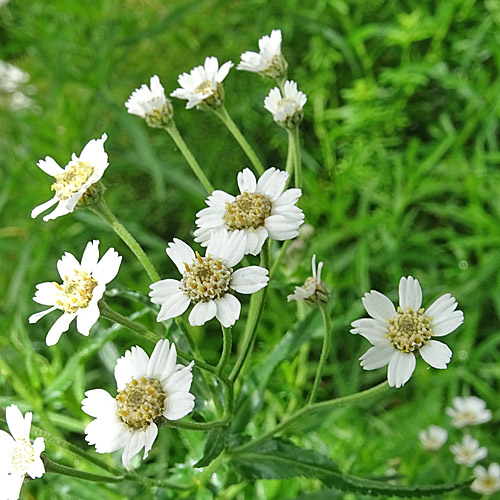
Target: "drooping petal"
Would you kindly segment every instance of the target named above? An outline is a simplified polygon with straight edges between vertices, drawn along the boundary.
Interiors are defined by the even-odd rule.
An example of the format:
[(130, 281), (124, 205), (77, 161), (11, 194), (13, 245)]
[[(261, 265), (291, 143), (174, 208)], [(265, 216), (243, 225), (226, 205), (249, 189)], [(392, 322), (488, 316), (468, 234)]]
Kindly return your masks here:
[(224, 327), (228, 328), (232, 326), (240, 316), (241, 304), (235, 296), (230, 294), (226, 294), (225, 296), (221, 298), (214, 301), (217, 307), (217, 312), (216, 317)]
[(269, 274), (268, 270), (259, 266), (250, 266), (233, 271), (230, 287), (234, 290), (240, 293), (249, 294), (253, 293), (265, 287), (269, 280)]
[(33, 209), (31, 213), (31, 218), (35, 218), (42, 213), (55, 204), (59, 201), (59, 200), (56, 194), (54, 197), (38, 206)]
[(451, 349), (445, 344), (441, 342), (433, 340), (429, 340), (427, 344), (421, 347), (419, 351), (421, 356), (428, 364), (434, 368), (441, 369), (447, 368), (447, 365), (451, 359), (452, 355)]
[(389, 298), (377, 291), (373, 290), (366, 293), (362, 300), (364, 306), (369, 315), (373, 318), (383, 322), (393, 318), (396, 314), (396, 310)]
[(411, 377), (414, 371), (416, 364), (416, 359), (413, 353), (405, 353), (396, 349), (389, 363), (388, 372), (388, 382), (390, 386), (398, 388), (404, 385)]
[(56, 307), (52, 307), (46, 310), (31, 315), (28, 319), (29, 323), (35, 323), (40, 319), (43, 317), (56, 309)]
[(129, 431), (128, 439), (126, 441), (122, 456), (122, 460), (123, 466), (127, 467), (130, 463), (133, 457), (145, 446), (146, 436), (145, 431)]
[(68, 330), (71, 323), (75, 317), (77, 313), (68, 313), (64, 312), (53, 325), (50, 329), (46, 337), (46, 342), (47, 346), (51, 346), (57, 344), (62, 334)]
[(143, 459), (146, 459), (158, 434), (158, 428), (157, 426), (153, 421), (147, 428), (145, 432), (145, 437), (144, 454)]
[(198, 302), (193, 308), (188, 318), (189, 322), (192, 326), (199, 326), (203, 325), (210, 320), (216, 315), (217, 309), (215, 302), (212, 300), (205, 302)]
[(420, 309), (422, 302), (422, 290), (420, 285), (418, 281), (411, 276), (406, 277), (408, 278), (402, 277), (399, 284), (399, 300), (400, 306), (405, 312), (410, 307), (413, 311), (417, 311)]
[(83, 335), (88, 336), (92, 327), (97, 322), (100, 315), (99, 307), (96, 302), (93, 304), (89, 304), (89, 306), (85, 308), (80, 308), (77, 313), (77, 331)]

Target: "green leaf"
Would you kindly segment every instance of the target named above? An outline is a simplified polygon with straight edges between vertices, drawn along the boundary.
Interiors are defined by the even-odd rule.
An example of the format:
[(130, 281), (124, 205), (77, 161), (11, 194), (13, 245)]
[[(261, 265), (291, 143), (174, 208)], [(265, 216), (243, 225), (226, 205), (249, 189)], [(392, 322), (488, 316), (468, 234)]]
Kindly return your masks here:
[(224, 451), (228, 444), (231, 433), (229, 426), (213, 428), (208, 434), (202, 457), (193, 467), (205, 467), (207, 466)]
[(285, 479), (300, 476), (319, 479), (329, 486), (339, 490), (356, 492), (371, 496), (434, 497), (450, 491), (459, 490), (469, 486), (472, 480), (467, 480), (462, 482), (428, 486), (407, 486), (388, 484), (384, 482), (362, 478), (342, 473), (331, 459), (315, 451), (303, 449), (286, 440), (278, 439), (273, 439), (260, 445), (233, 456), (233, 463), (245, 479), (255, 480), (260, 479)]

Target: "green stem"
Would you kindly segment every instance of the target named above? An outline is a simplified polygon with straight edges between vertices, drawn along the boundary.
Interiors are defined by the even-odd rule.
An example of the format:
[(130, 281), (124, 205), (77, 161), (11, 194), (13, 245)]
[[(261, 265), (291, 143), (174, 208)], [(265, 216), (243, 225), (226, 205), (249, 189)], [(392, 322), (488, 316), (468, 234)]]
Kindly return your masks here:
[(213, 192), (214, 188), (204, 173), (199, 164), (184, 141), (177, 128), (174, 121), (172, 119), (164, 128), (169, 134), (176, 145), (181, 152), (194, 173), (209, 195)]
[(258, 174), (261, 175), (264, 173), (264, 167), (251, 146), (242, 134), (232, 119), (224, 106), (222, 106), (213, 110), (215, 114), (225, 125), (234, 137), (250, 160)]
[(88, 208), (105, 220), (117, 234), (126, 244), (138, 259), (152, 281), (156, 282), (160, 280), (160, 276), (140, 245), (119, 221), (111, 211), (103, 197), (94, 205), (90, 205)]
[[(249, 311), (242, 343), (241, 349), (235, 365), (229, 376), (229, 381), (234, 382), (238, 376), (251, 350), (256, 334), (256, 330), (260, 317), (267, 292), (268, 284), (266, 287), (253, 294), (250, 301)], [(268, 253), (269, 247), (264, 246), (261, 253), (261, 266), (267, 269), (267, 265), (269, 258)]]
[[(296, 188), (302, 188), (302, 170), (301, 155), (300, 146), (299, 127), (297, 126), (292, 129), (287, 129), (288, 134), (289, 138), (289, 149), (291, 144), (293, 157), (294, 173), (294, 184)], [(287, 162), (287, 170), (288, 168), (288, 160)]]
[(288, 247), (292, 240), (286, 240), (282, 245), (279, 252), (278, 256), (275, 261), (272, 265), (269, 275), (270, 279), (274, 276), (281, 261), (285, 254)]
[(113, 483), (122, 482), (126, 477), (122, 475), (118, 476), (112, 476), (96, 474), (83, 471), (59, 464), (50, 460), (44, 453), (43, 458), (46, 473), (53, 473), (77, 478), (90, 481), (104, 483)]
[(221, 325), (222, 330), (223, 334), (223, 347), (222, 354), (217, 366), (217, 373), (221, 374), (229, 358), (231, 353), (232, 343), (232, 328), (227, 328)]
[(269, 439), (273, 436), (284, 431), (296, 423), (321, 410), (329, 410), (349, 404), (358, 404), (385, 391), (389, 387), (387, 381), (384, 382), (372, 388), (355, 394), (317, 403), (312, 404), (305, 406), (292, 415), (284, 419), (276, 426), (256, 439), (236, 448), (232, 449), (232, 452), (239, 452), (253, 447)]
[(160, 423), (160, 426), (173, 428), (190, 430), (199, 431), (207, 431), (215, 428), (228, 426), (229, 422), (225, 417), (223, 419), (211, 422), (198, 422), (186, 421), (174, 420), (176, 421), (165, 420)]
[(313, 386), (307, 405), (312, 405), (315, 401), (321, 380), (321, 376), (323, 369), (328, 357), (330, 350), (331, 341), (330, 324), (330, 318), (326, 306), (320, 308), (322, 313), (324, 328), (324, 333), (322, 350), (319, 363), (318, 364), (314, 382)]
[(294, 153), (294, 149), (291, 131), (287, 129), (288, 139), (288, 145), (286, 165), (286, 171), (289, 175), (287, 185), (290, 180), (294, 171), (294, 160), (295, 162)]

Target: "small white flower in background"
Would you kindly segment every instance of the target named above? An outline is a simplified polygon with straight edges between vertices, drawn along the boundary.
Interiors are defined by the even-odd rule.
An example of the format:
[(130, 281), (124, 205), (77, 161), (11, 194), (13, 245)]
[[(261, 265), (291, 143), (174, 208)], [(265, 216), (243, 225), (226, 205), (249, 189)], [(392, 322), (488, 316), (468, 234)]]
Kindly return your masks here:
[(152, 284), (150, 295), (152, 303), (162, 305), (156, 321), (160, 322), (183, 314), (192, 302), (194, 306), (189, 316), (189, 323), (194, 326), (199, 326), (216, 317), (224, 327), (231, 327), (240, 316), (241, 303), (230, 291), (246, 294), (254, 293), (266, 286), (268, 282), (268, 270), (258, 266), (249, 266), (233, 271), (232, 267), (239, 263), (244, 255), (244, 232), (235, 232), (230, 235), (222, 232), (218, 238), (212, 239), (209, 243), (204, 258), (182, 241), (176, 238), (168, 246), (166, 252), (182, 275), (182, 280), (166, 279)]
[(446, 408), (446, 414), (452, 418), (452, 425), (457, 428), (473, 425), (478, 425), (486, 422), (490, 420), (492, 415), (490, 410), (486, 409), (486, 403), (481, 399), (474, 396), (468, 397), (455, 397), (453, 400), (453, 408)]
[(267, 169), (257, 181), (251, 170), (247, 168), (238, 174), (237, 178), (239, 189), (241, 194), (235, 197), (221, 190), (214, 191), (206, 201), (208, 207), (197, 213), (196, 223), (199, 228), (194, 231), (195, 241), (205, 246), (213, 239), (219, 238), (221, 233), (243, 233), (244, 254), (256, 255), (260, 252), (265, 241), (268, 237), (279, 241), (295, 238), (298, 234), (298, 230), (304, 219), (304, 215), (301, 209), (295, 206), (301, 194), (301, 190), (296, 188), (284, 190), (289, 173), (272, 168)]
[(312, 277), (307, 278), (303, 286), (299, 286), (295, 287), (294, 294), (289, 295), (287, 298), (288, 301), (296, 300), (297, 301), (303, 301), (312, 306), (320, 307), (327, 303), (329, 299), (330, 293), (329, 289), (321, 279), (321, 273), (323, 266), (323, 262), (319, 263), (316, 270), (316, 255), (313, 255), (312, 260)]
[(32, 418), (32, 412), (27, 412), (24, 417), (16, 405), (12, 405), (6, 408), (6, 419), (11, 435), (0, 429), (0, 498), (8, 500), (17, 500), (26, 474), (34, 479), (42, 476), (45, 471), (44, 465), (40, 455), (45, 449), (44, 439), (40, 437), (36, 438), (32, 444), (30, 440), (30, 433)]
[(166, 97), (164, 88), (162, 85), (158, 76), (154, 75), (150, 80), (150, 89), (144, 84), (133, 92), (128, 100), (125, 104), (129, 113), (142, 117), (150, 127), (159, 128), (170, 122), (173, 116), (173, 109), (171, 101)]
[(258, 73), (263, 76), (275, 79), (279, 81), (285, 80), (288, 65), (281, 52), (282, 35), (281, 30), (277, 29), (272, 31), (270, 36), (263, 36), (259, 41), (259, 53), (248, 51), (241, 55), (241, 61), (236, 69)]
[(110, 453), (123, 448), (122, 461), (124, 466), (128, 466), (135, 455), (144, 447), (144, 459), (146, 459), (158, 434), (158, 425), (163, 418), (170, 420), (180, 420), (194, 409), (194, 397), (189, 391), (191, 386), (193, 361), (187, 367), (176, 363), (177, 356), (175, 345), (166, 340), (160, 340), (156, 345), (150, 358), (141, 347), (135, 346), (117, 361), (114, 374), (116, 379), (118, 395), (114, 398), (104, 389), (89, 390), (85, 394), (86, 398), (82, 402), (83, 411), (96, 419), (85, 427), (86, 440), (90, 445), (94, 445), (97, 453)]
[(55, 178), (56, 182), (52, 184), (51, 189), (56, 192), (52, 199), (36, 207), (30, 214), (33, 219), (57, 203), (57, 207), (49, 214), (43, 217), (44, 221), (52, 220), (72, 212), (78, 203), (84, 203), (87, 195), (91, 195), (91, 189), (102, 177), (108, 165), (108, 156), (104, 149), (104, 143), (108, 137), (104, 133), (101, 138), (89, 141), (78, 158), (74, 152), (71, 160), (64, 169), (59, 166), (55, 160), (48, 156), (44, 160), (40, 160), (37, 165), (41, 170)]
[(364, 307), (371, 318), (364, 318), (353, 322), (351, 333), (360, 334), (370, 341), (373, 346), (360, 358), (362, 367), (366, 370), (373, 370), (388, 365), (388, 381), (390, 386), (399, 388), (409, 380), (415, 369), (417, 351), (430, 366), (439, 369), (445, 369), (451, 358), (452, 352), (446, 345), (431, 338), (448, 335), (462, 324), (464, 319), (463, 312), (456, 309), (458, 305), (455, 298), (448, 294), (441, 296), (426, 310), (422, 308), (422, 292), (419, 281), (410, 276), (401, 278), (399, 285), (399, 299), (400, 307), (396, 310), (392, 302), (386, 296), (375, 290), (366, 293), (362, 300)]
[(486, 457), (488, 453), (487, 448), (480, 446), (478, 441), (469, 435), (465, 435), (460, 444), (455, 444), (450, 446), (450, 451), (454, 454), (454, 459), (457, 464), (465, 465), (468, 467), (472, 467), (479, 461)]
[(500, 465), (497, 463), (491, 463), (487, 471), (483, 466), (478, 466), (474, 468), (474, 473), (475, 479), (471, 486), (472, 491), (485, 495), (491, 495), (500, 490)]
[(29, 75), (25, 72), (16, 66), (5, 62), (0, 59), (0, 92), (12, 93), (17, 91), (19, 88), (21, 86), (29, 81)]
[(88, 243), (82, 257), (81, 265), (71, 253), (66, 252), (57, 263), (57, 268), (63, 282), (61, 285), (55, 282), (45, 282), (37, 285), (37, 290), (33, 299), (37, 303), (51, 307), (44, 311), (31, 315), (29, 319), (29, 323), (34, 323), (47, 314), (57, 309), (62, 310), (63, 313), (50, 329), (46, 338), (47, 345), (52, 346), (58, 342), (62, 334), (67, 331), (72, 321), (76, 318), (77, 324), (77, 330), (83, 335), (89, 335), (90, 328), (96, 323), (100, 315), (99, 311), (98, 302), (102, 297), (108, 283), (114, 279), (118, 272), (122, 258), (113, 248), (109, 249), (99, 261), (99, 241), (95, 240)]
[(447, 431), (443, 428), (435, 425), (431, 425), (428, 429), (420, 431), (418, 435), (420, 441), (422, 445), (426, 450), (431, 451), (437, 451), (443, 446), (446, 441), (448, 437)]
[(298, 126), (303, 117), (303, 108), (307, 101), (306, 95), (297, 89), (297, 83), (293, 81), (286, 81), (284, 87), (284, 93), (283, 98), (279, 88), (273, 88), (264, 101), (264, 106), (273, 116), (275, 122), (286, 128), (292, 129)]
[(219, 68), (218, 58), (214, 57), (207, 57), (204, 62), (204, 66), (197, 66), (189, 73), (184, 73), (178, 77), (178, 82), (181, 87), (172, 92), (170, 96), (189, 101), (186, 105), (186, 109), (190, 109), (196, 106), (199, 109), (216, 108), (222, 105), (224, 101), (224, 90), (222, 84), (230, 69), (235, 65), (230, 61), (226, 62)]

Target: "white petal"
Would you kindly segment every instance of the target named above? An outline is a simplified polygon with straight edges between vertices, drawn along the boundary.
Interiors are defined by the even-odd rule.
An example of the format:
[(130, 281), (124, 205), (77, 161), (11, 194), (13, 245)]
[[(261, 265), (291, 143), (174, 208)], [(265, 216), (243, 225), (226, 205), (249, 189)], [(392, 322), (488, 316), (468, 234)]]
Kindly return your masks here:
[[(164, 374), (164, 369), (165, 365), (169, 364), (170, 344), (167, 339), (163, 339), (158, 341), (150, 357), (147, 369), (146, 376), (149, 378), (155, 378), (160, 379)], [(173, 361), (173, 365), (168, 368), (170, 372), (174, 370), (176, 359), (176, 355)], [(172, 345), (172, 349), (175, 354), (175, 345)]]
[(443, 295), (437, 299), (427, 308), (425, 312), (428, 317), (434, 318), (444, 314), (450, 313), (454, 311), (458, 305), (454, 297), (450, 296), (452, 295), (448, 293)]
[[(266, 227), (260, 227), (255, 230), (246, 231), (247, 237), (247, 242), (245, 252), (245, 254), (258, 255), (261, 251), (264, 243), (269, 235), (268, 231)], [(252, 241), (248, 236), (252, 235)]]
[(195, 258), (195, 253), (186, 243), (181, 240), (174, 238), (173, 242), (170, 242), (167, 248), (166, 252), (173, 262), (182, 275), (186, 270), (184, 263), (190, 264)]
[(448, 346), (441, 342), (433, 340), (429, 340), (427, 344), (423, 346), (419, 349), (420, 354), (424, 360), (431, 366), (438, 369), (443, 369), (447, 368), (447, 365), (451, 359), (452, 353)]
[(68, 330), (71, 322), (72, 322), (76, 315), (75, 313), (70, 314), (65, 312), (58, 318), (49, 331), (46, 338), (46, 342), (47, 346), (51, 346), (57, 344), (62, 334)]
[(86, 426), (85, 431), (86, 436), (85, 439), (89, 445), (95, 445), (96, 452), (101, 453), (110, 453), (124, 447), (125, 442), (128, 438), (129, 432), (123, 423), (119, 422), (115, 415), (105, 418), (99, 418), (91, 422)]
[(389, 363), (388, 372), (388, 380), (389, 386), (398, 388), (404, 385), (411, 377), (414, 371), (416, 364), (416, 360), (413, 353), (405, 353), (396, 349)]
[(77, 331), (83, 335), (88, 336), (92, 327), (97, 321), (100, 315), (99, 308), (96, 301), (94, 304), (90, 304), (86, 308), (82, 308), (78, 310), (77, 315)]
[(362, 300), (364, 306), (369, 315), (373, 318), (382, 321), (394, 318), (396, 314), (396, 310), (392, 302), (386, 296), (375, 290), (371, 290), (370, 292), (366, 293)]
[(225, 78), (229, 72), (230, 70), (234, 65), (231, 61), (228, 61), (221, 66), (217, 73), (217, 82), (222, 82)]
[(439, 337), (444, 336), (452, 332), (462, 324), (464, 320), (464, 316), (462, 311), (459, 310), (452, 313), (445, 317), (439, 317), (432, 321), (431, 326), (433, 332), (433, 336)]
[(406, 277), (408, 278), (402, 277), (399, 284), (399, 298), (400, 306), (405, 312), (410, 307), (413, 311), (417, 311), (420, 309), (422, 302), (422, 291), (419, 282), (411, 276)]
[(357, 320), (352, 323), (352, 327), (353, 327), (355, 331), (351, 331), (351, 333), (356, 333), (361, 335), (367, 339), (373, 346), (380, 343), (384, 343), (388, 340), (385, 335), (388, 331), (387, 324), (375, 319), (369, 318), (362, 318), (364, 319)]
[[(72, 212), (73, 208), (69, 209), (68, 207), (68, 203), (67, 202), (59, 201), (59, 202), (55, 209), (47, 215), (44, 216), (42, 220), (45, 222), (50, 221), (48, 220), (53, 220), (59, 217), (67, 214)], [(76, 200), (75, 203), (76, 205)]]
[[(26, 439), (26, 426), (25, 419), (19, 409), (16, 405), (12, 404), (6, 408), (5, 413), (6, 421), (9, 428), (10, 433), (16, 440), (21, 439)], [(29, 437), (29, 427), (28, 429), (28, 439)], [(28, 416), (28, 413), (25, 415)], [(31, 417), (30, 420), (31, 423)]]
[[(219, 248), (217, 254), (211, 254), (223, 259), (228, 267), (233, 267), (241, 261), (244, 256), (246, 247), (246, 236), (244, 231), (234, 231), (230, 233), (225, 233), (229, 235), (226, 241), (225, 239), (220, 240), (222, 248)], [(207, 248), (207, 253), (208, 255), (211, 244)]]
[[(190, 298), (182, 292), (180, 291), (161, 301), (161, 308), (156, 321), (160, 322), (168, 320), (168, 319), (182, 315), (187, 309), (191, 302)], [(150, 295), (153, 293), (152, 291)]]
[(80, 264), (76, 258), (70, 253), (66, 252), (57, 263), (57, 268), (60, 276), (63, 281), (67, 281), (71, 277), (74, 275), (74, 271), (77, 270), (79, 271), (81, 268)]
[(192, 372), (192, 368), (194, 364), (193, 362), (188, 366), (182, 368), (171, 375), (162, 386), (164, 391), (168, 394), (171, 394), (181, 392), (189, 392), (192, 382), (193, 377)]
[(56, 309), (56, 307), (52, 307), (46, 310), (32, 315), (28, 318), (29, 323), (35, 323), (41, 318), (48, 314)]
[(92, 273), (99, 259), (99, 240), (92, 240), (94, 241), (88, 242), (83, 254), (81, 262), (81, 269), (88, 273)]
[(215, 302), (212, 300), (205, 302), (198, 302), (193, 308), (189, 316), (189, 323), (193, 326), (199, 326), (203, 325), (210, 320), (216, 315), (217, 309)]
[(166, 398), (165, 403), (166, 409), (163, 415), (169, 420), (177, 420), (184, 417), (193, 410), (194, 406), (194, 397), (192, 394), (184, 392), (179, 392), (171, 394)]
[(116, 412), (116, 400), (106, 391), (102, 389), (94, 389), (85, 392), (86, 398), (82, 400), (82, 410), (87, 414), (95, 418), (105, 418), (113, 416)]
[(164, 279), (166, 280), (161, 280), (150, 285), (152, 292), (149, 294), (153, 303), (157, 304), (161, 304), (162, 300), (166, 299), (172, 295), (178, 293), (181, 289), (181, 283), (179, 280), (169, 279)]
[(122, 258), (113, 248), (110, 248), (104, 255), (99, 262), (95, 267), (92, 273), (92, 277), (97, 280), (98, 284), (106, 284), (113, 280), (116, 276), (118, 272), (119, 268), (121, 264)]
[(158, 428), (157, 426), (153, 421), (148, 427), (145, 432), (145, 443), (144, 454), (143, 459), (146, 459), (158, 434)]
[(1, 478), (2, 480), (2, 495), (5, 494), (5, 497), (0, 497), (4, 500), (15, 500), (19, 499), (21, 490), (24, 480), (24, 476), (19, 476), (10, 474)]
[(119, 391), (123, 389), (126, 384), (130, 382), (132, 378), (138, 379), (146, 374), (149, 361), (149, 357), (142, 348), (138, 346), (134, 346), (121, 357), (117, 361), (114, 373), (117, 384), (117, 388)]
[(250, 266), (233, 271), (230, 288), (240, 293), (249, 294), (253, 293), (265, 287), (269, 281), (268, 270), (259, 266)]
[(54, 196), (53, 198), (34, 208), (31, 213), (31, 218), (35, 218), (43, 212), (47, 210), (47, 209), (51, 207), (59, 201), (58, 197)]
[(237, 180), (239, 189), (242, 194), (246, 191), (246, 192), (251, 193), (255, 193), (257, 184), (255, 176), (249, 168), (245, 168), (244, 170), (238, 173)]
[(122, 456), (122, 462), (125, 467), (129, 465), (133, 457), (145, 446), (146, 434), (144, 431), (130, 431)]
[(217, 312), (216, 317), (224, 327), (228, 328), (232, 326), (240, 316), (241, 304), (237, 298), (230, 294), (226, 294), (225, 296), (220, 299), (216, 299), (215, 302), (217, 306)]
[(394, 353), (394, 348), (390, 342), (385, 343), (376, 345), (371, 347), (359, 358), (361, 362), (361, 366), (366, 370), (373, 370), (388, 365)]
[(54, 177), (63, 173), (64, 173), (64, 169), (61, 168), (53, 158), (48, 156), (44, 159), (38, 161), (37, 165), (41, 170), (49, 175)]
[(283, 192), (289, 175), (287, 172), (278, 170), (273, 167), (266, 170), (259, 179), (257, 186), (257, 192), (264, 194), (273, 202), (277, 200)]
[(56, 299), (56, 297), (60, 291), (56, 283), (52, 282), (44, 282), (36, 285), (36, 292), (33, 300), (38, 303), (43, 305), (47, 305), (54, 306)]
[[(26, 471), (29, 476), (33, 479), (42, 477), (45, 472), (45, 469), (43, 461), (38, 457), (31, 463), (27, 465)], [(44, 439), (42, 438), (36, 438), (39, 439)]]

